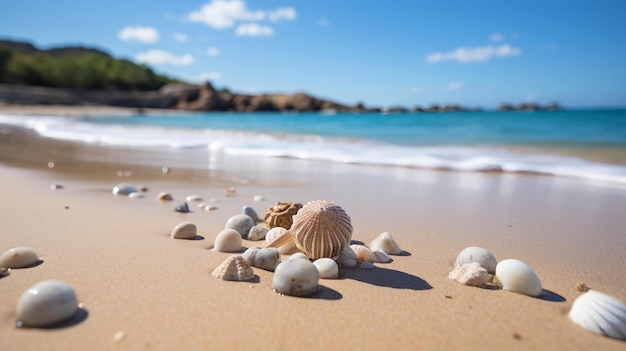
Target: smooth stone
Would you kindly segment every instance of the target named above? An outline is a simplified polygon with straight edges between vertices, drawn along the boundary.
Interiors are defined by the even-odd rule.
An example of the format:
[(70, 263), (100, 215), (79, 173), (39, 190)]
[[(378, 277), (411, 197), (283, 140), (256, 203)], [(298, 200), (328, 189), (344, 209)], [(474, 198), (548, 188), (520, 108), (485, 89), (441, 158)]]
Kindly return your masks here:
[(0, 255), (0, 267), (11, 268), (26, 268), (31, 267), (40, 262), (41, 260), (38, 256), (33, 249), (26, 247), (15, 247), (17, 248), (12, 248), (6, 251)]
[(187, 203), (186, 202), (177, 206), (175, 209), (176, 212), (185, 213), (189, 213), (190, 211), (190, 210)]
[(457, 257), (454, 266), (455, 268), (464, 264), (475, 262), (485, 269), (486, 269), (489, 274), (494, 274), (496, 269), (497, 261), (494, 255), (489, 251), (483, 248), (479, 247), (467, 247), (460, 252)]
[(138, 192), (137, 188), (131, 185), (124, 183), (122, 183), (115, 186), (112, 191), (112, 194), (117, 195), (128, 195), (131, 193)]
[(258, 226), (253, 226), (250, 230), (246, 238), (247, 240), (256, 241), (263, 240), (268, 230), (267, 228)]
[(242, 210), (242, 214), (249, 216), (255, 223), (263, 222), (263, 220), (259, 218), (258, 214), (252, 207), (248, 206), (243, 206)]
[(292, 254), (289, 258), (289, 260), (293, 260), (302, 259), (309, 260), (309, 257), (305, 254), (300, 252)]
[(139, 192), (133, 192), (127, 195), (129, 196), (127, 197), (132, 198), (143, 198), (146, 196), (143, 193)]
[(214, 247), (217, 251), (224, 252), (228, 252), (233, 253), (240, 252), (242, 248), (242, 239), (240, 233), (233, 229), (225, 229), (217, 235), (214, 243)]
[(187, 202), (200, 201), (202, 201), (202, 199), (199, 195), (193, 194), (188, 196), (187, 195), (186, 200)]
[(497, 263), (495, 274), (504, 289), (509, 291), (523, 294), (534, 297), (538, 297), (542, 295), (543, 291), (542, 286), (538, 277), (531, 267), (525, 263), (516, 259), (507, 259)]
[(255, 224), (252, 218), (247, 215), (241, 214), (230, 217), (225, 225), (225, 229), (233, 229), (239, 232), (240, 236), (243, 238), (247, 236), (250, 230)]
[(18, 326), (37, 327), (45, 327), (65, 320), (75, 315), (79, 308), (75, 291), (70, 285), (64, 282), (56, 280), (44, 280), (30, 287), (20, 298), (17, 305), (17, 312)]
[(319, 273), (317, 269), (309, 260), (299, 259), (294, 260), (290, 259), (281, 263), (276, 267), (272, 283), (272, 287), (276, 293), (294, 296), (308, 296), (316, 293), (319, 289)]
[(251, 248), (247, 250), (242, 255), (251, 266), (259, 268), (270, 271), (274, 271), (277, 266), (280, 262), (280, 254), (278, 250), (274, 248)]
[(321, 258), (312, 262), (318, 271), (320, 279), (337, 279), (339, 276), (339, 268), (337, 262), (330, 258)]
[(194, 238), (197, 234), (197, 229), (196, 225), (190, 222), (184, 222), (175, 226), (171, 233), (171, 238), (178, 239), (189, 239)]
[(261, 195), (256, 195), (253, 197), (253, 201), (258, 202), (260, 202), (265, 201), (265, 197)]
[(173, 199), (172, 195), (170, 193), (166, 192), (162, 192), (157, 195), (157, 200), (162, 201), (172, 201)]

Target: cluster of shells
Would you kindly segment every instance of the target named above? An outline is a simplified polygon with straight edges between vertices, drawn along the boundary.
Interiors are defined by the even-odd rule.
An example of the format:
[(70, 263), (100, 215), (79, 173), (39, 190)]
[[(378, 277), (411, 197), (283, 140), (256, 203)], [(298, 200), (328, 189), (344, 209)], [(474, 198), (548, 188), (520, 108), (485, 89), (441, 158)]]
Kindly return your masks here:
[[(56, 280), (45, 280), (37, 283), (27, 289), (22, 295), (18, 301), (16, 310), (17, 320), (16, 326), (21, 327), (28, 327), (35, 328), (52, 326), (72, 318), (76, 315), (82, 306), (78, 302), (75, 291), (72, 286), (62, 281)], [(0, 256), (0, 276), (7, 276), (12, 270), (35, 267), (43, 262), (33, 249), (26, 247), (16, 247), (3, 252)]]
[[(517, 259), (506, 259), (498, 262), (492, 252), (480, 247), (469, 247), (462, 250), (458, 255), (453, 269), (447, 277), (467, 286), (486, 287), (491, 284), (500, 287), (505, 290), (534, 297), (541, 297), (544, 291), (537, 275), (529, 265)], [(576, 298), (568, 314), (571, 321), (585, 329), (601, 335), (619, 339), (626, 340), (626, 304), (616, 298), (601, 292), (583, 287), (584, 293)]]
[[(332, 202), (318, 199), (305, 204), (290, 202), (279, 202), (269, 207), (263, 218), (265, 228), (256, 224), (262, 220), (251, 207), (245, 206), (240, 214), (231, 217), (227, 222), (224, 230), (217, 235), (213, 246), (215, 250), (223, 252), (240, 253), (242, 249), (242, 239), (254, 241), (266, 239), (266, 247), (257, 246), (249, 248), (240, 255), (229, 256), (220, 266), (211, 271), (215, 277), (226, 280), (248, 280), (253, 279), (252, 267), (274, 272), (272, 287), (278, 293), (296, 296), (305, 296), (313, 294), (319, 290), (319, 279), (334, 279), (339, 278), (339, 267), (369, 269), (375, 268), (374, 263), (387, 263), (392, 261), (389, 255), (399, 255), (402, 251), (389, 233), (383, 233), (367, 247), (363, 245), (351, 245), (353, 229), (350, 218), (343, 208)], [(289, 259), (281, 262), (281, 255), (291, 254)]]

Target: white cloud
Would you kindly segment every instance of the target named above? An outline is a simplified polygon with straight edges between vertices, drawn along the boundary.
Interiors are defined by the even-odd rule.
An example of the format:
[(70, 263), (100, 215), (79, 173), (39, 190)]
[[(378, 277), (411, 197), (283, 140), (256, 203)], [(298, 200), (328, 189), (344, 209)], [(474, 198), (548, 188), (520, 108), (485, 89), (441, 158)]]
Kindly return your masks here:
[(188, 41), (188, 37), (186, 34), (182, 33), (175, 33), (173, 34), (173, 38), (175, 41), (182, 42), (186, 42)]
[(142, 53), (140, 53), (135, 56), (135, 60), (140, 63), (150, 64), (155, 65), (172, 65), (179, 66), (188, 65), (194, 62), (194, 58), (192, 55), (188, 54), (177, 56), (169, 52), (161, 50), (152, 49)]
[(294, 8), (292, 7), (281, 7), (283, 8), (278, 8), (275, 10), (271, 11), (268, 13), (268, 17), (271, 22), (277, 22), (281, 20), (287, 20), (291, 21), (296, 19), (296, 12)]
[(201, 22), (215, 29), (222, 29), (234, 27), (237, 21), (255, 21), (262, 20), (266, 17), (264, 11), (251, 11), (246, 8), (246, 4), (241, 0), (234, 0), (230, 1), (222, 0), (213, 0), (209, 3), (204, 5), (198, 10), (192, 12), (188, 15), (188, 19), (193, 22)]
[(317, 25), (321, 27), (328, 27), (330, 26), (330, 22), (326, 19), (322, 18), (317, 20)]
[(209, 47), (206, 52), (208, 56), (214, 57), (219, 55), (220, 51), (218, 48), (214, 47)]
[(157, 30), (152, 27), (138, 26), (127, 26), (118, 32), (118, 39), (125, 41), (137, 41), (145, 43), (156, 43), (159, 39), (159, 34)]
[(236, 30), (236, 35), (241, 36), (270, 36), (274, 34), (274, 31), (270, 26), (260, 25), (256, 23), (251, 23), (249, 24), (243, 24), (239, 26)]
[(463, 63), (479, 61), (483, 62), (488, 61), (493, 58), (500, 58), (504, 57), (517, 56), (521, 54), (521, 49), (512, 46), (508, 44), (504, 44), (500, 46), (486, 46), (470, 48), (460, 47), (453, 51), (447, 52), (438, 52), (427, 55), (426, 60), (429, 63), (436, 63), (446, 61), (456, 61)]
[(497, 32), (493, 32), (495, 33), (490, 34), (489, 39), (490, 41), (495, 42), (500, 42), (505, 40), (505, 36), (501, 33)]
[(456, 82), (451, 82), (445, 85), (444, 89), (448, 91), (453, 91), (461, 89), (464, 85), (463, 82), (459, 81), (454, 81)]

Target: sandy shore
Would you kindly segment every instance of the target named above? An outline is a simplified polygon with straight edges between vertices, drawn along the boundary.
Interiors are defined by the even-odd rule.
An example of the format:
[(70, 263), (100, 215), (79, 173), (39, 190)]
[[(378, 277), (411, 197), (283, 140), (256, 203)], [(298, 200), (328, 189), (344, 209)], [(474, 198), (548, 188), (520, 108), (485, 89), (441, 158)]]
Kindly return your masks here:
[[(2, 187), (0, 252), (15, 246), (33, 247), (45, 262), (29, 269), (16, 269), (0, 281), (0, 349), (7, 350), (214, 349), (379, 349), (623, 350), (625, 343), (586, 332), (569, 321), (566, 314), (578, 293), (574, 285), (581, 282), (626, 301), (626, 243), (625, 190), (551, 177), (521, 175), (425, 171), (275, 160), (244, 167), (234, 166), (211, 171), (185, 170), (174, 167), (165, 176), (160, 169), (133, 165), (143, 154), (119, 150), (108, 151), (104, 156), (117, 159), (117, 163), (84, 163), (80, 154), (105, 152), (96, 148), (39, 139), (27, 132), (0, 135), (0, 180)], [(310, 299), (276, 295), (271, 289), (272, 273), (256, 269), (257, 281), (237, 283), (216, 280), (208, 273), (229, 255), (208, 249), (228, 218), (250, 204), (261, 214), (276, 201), (308, 201), (317, 199), (329, 199), (341, 205), (352, 218), (355, 240), (368, 243), (384, 230), (390, 232), (406, 253), (372, 270), (343, 269), (339, 280), (322, 280), (322, 291)], [(529, 264), (538, 273), (546, 293), (540, 299), (505, 291), (473, 288), (450, 281), (447, 276), (459, 251), (468, 246), (482, 246), (493, 252), (498, 259), (517, 258)], [(87, 318), (67, 328), (45, 329), (15, 329), (15, 306), (21, 294), (31, 285), (43, 279), (60, 279), (72, 284), (85, 307)], [(179, 214), (172, 209), (189, 194), (218, 199), (216, 211)], [(111, 196), (113, 185), (123, 182), (145, 185), (150, 189), (142, 200)], [(196, 223), (203, 240), (173, 240), (166, 236), (182, 220)], [(163, 205), (154, 200), (159, 191), (171, 191), (176, 201)], [(228, 198), (223, 189), (235, 185), (238, 195)], [(254, 195), (264, 195), (265, 202), (253, 202)], [(50, 184), (62, 184), (64, 189), (50, 190)], [(54, 168), (47, 167), (52, 156), (56, 156)], [(243, 241), (247, 248), (258, 243)]]

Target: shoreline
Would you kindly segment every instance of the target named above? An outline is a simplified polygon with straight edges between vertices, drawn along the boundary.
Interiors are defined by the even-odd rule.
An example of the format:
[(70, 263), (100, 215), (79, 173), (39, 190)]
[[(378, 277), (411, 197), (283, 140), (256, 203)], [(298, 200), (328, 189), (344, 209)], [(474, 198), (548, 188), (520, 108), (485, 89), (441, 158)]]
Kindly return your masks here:
[[(0, 252), (16, 246), (31, 246), (45, 261), (37, 267), (14, 270), (0, 281), (0, 349), (80, 349), (107, 350), (118, 346), (127, 349), (242, 349), (254, 344), (261, 349), (323, 348), (362, 349), (465, 349), (622, 350), (625, 342), (589, 333), (570, 322), (566, 315), (578, 293), (574, 287), (581, 282), (626, 302), (624, 238), (626, 191), (562, 178), (503, 173), (455, 172), (329, 164), (278, 159), (249, 164), (224, 164), (216, 169), (192, 170), (172, 166), (169, 174), (135, 161), (147, 155), (126, 150), (110, 154), (117, 163), (85, 163), (80, 156), (98, 149), (54, 140), (44, 141), (33, 133), (7, 149), (0, 148), (0, 180), (4, 188)], [(310, 299), (276, 295), (271, 289), (272, 273), (254, 268), (258, 281), (240, 283), (217, 281), (209, 272), (230, 255), (208, 250), (230, 216), (240, 213), (243, 205), (252, 206), (260, 215), (277, 201), (331, 200), (342, 206), (352, 218), (354, 240), (367, 244), (381, 232), (390, 232), (406, 254), (372, 270), (342, 270), (339, 280), (321, 280), (322, 292)], [(547, 294), (538, 299), (510, 292), (464, 286), (446, 278), (458, 253), (467, 246), (481, 246), (493, 252), (498, 260), (515, 257), (529, 264), (537, 274)], [(15, 328), (15, 307), (20, 295), (36, 281), (53, 278), (64, 280), (73, 285), (88, 314), (84, 320), (69, 327), (50, 330)], [(218, 199), (216, 211), (181, 214), (172, 210), (190, 194)], [(166, 237), (173, 227), (184, 220), (194, 222), (204, 240), (174, 240)], [(122, 182), (149, 187), (144, 199), (111, 196), (112, 187)], [(176, 200), (165, 205), (154, 200), (159, 191), (170, 191)], [(236, 187), (236, 196), (224, 195), (228, 186)], [(60, 157), (49, 168), (50, 154)], [(254, 195), (264, 195), (265, 201), (253, 202)], [(49, 190), (51, 184), (64, 185), (63, 189)], [(260, 243), (243, 240), (246, 248)], [(91, 156), (105, 157), (101, 150)]]

